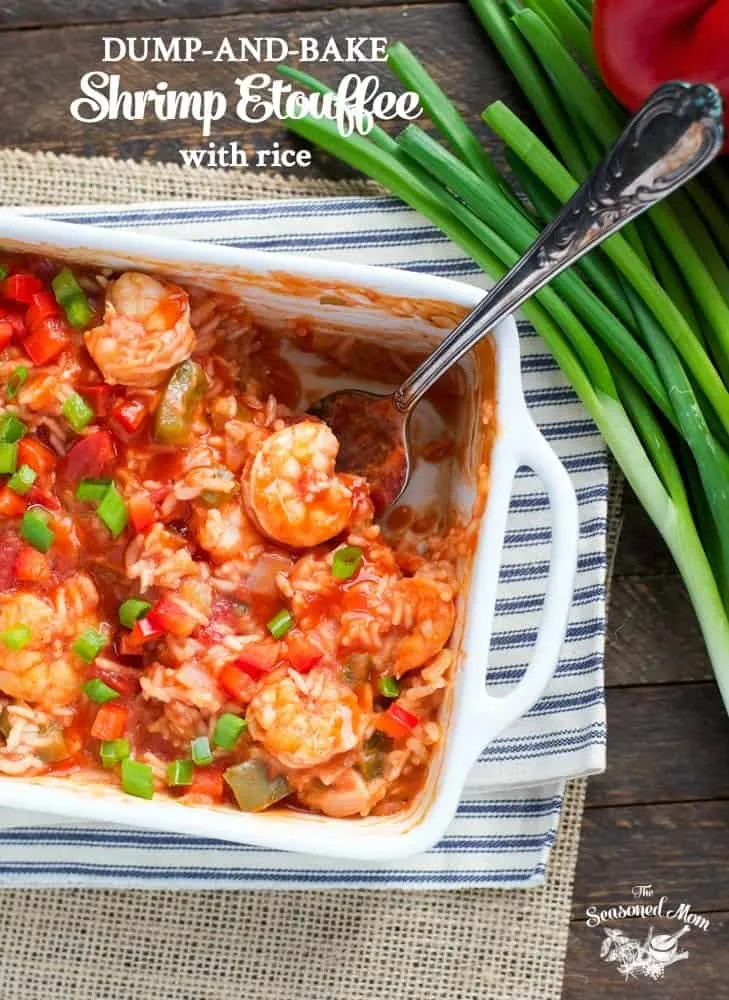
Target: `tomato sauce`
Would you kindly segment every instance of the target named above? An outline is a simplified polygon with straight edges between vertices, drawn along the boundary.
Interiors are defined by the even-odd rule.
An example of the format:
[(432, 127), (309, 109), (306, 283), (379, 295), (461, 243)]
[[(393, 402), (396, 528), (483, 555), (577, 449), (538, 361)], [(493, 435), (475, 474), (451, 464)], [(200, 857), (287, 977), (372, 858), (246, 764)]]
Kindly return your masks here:
[[(273, 437), (296, 428), (316, 441), (332, 433), (296, 409), (303, 395), (299, 376), (273, 341), (221, 342), (197, 354), (187, 290), (138, 274), (104, 276), (37, 257), (5, 256), (11, 282), (0, 280), (0, 325), (5, 315), (13, 332), (0, 350), (0, 445), (0, 539), (0, 762), (28, 760), (28, 773), (89, 774), (145, 799), (156, 793), (256, 810), (280, 803), (337, 816), (390, 812), (405, 807), (425, 781), (425, 723), (434, 746), (443, 683), (428, 691), (419, 670), (440, 653), (447, 636), (432, 644), (434, 618), (451, 623), (458, 580), (447, 576), (442, 550), (438, 555), (439, 584), (417, 581), (432, 601), (427, 613), (398, 603), (403, 581), (429, 567), (428, 539), (410, 549), (392, 547), (372, 521), (401, 483), (406, 459), (404, 445), (389, 446), (400, 421), (389, 400), (365, 416), (351, 401), (340, 413), (357, 445), (346, 449), (307, 453), (295, 434), (276, 474), (254, 496), (252, 468)], [(320, 543), (303, 545), (292, 534), (301, 512), (330, 516), (326, 503), (347, 503), (343, 517)], [(403, 508), (388, 515), (390, 533), (436, 533), (437, 511)], [(380, 376), (390, 352), (372, 345), (354, 349), (352, 364)], [(379, 782), (389, 754), (413, 744), (419, 750), (388, 788)], [(19, 749), (10, 749), (14, 708), (36, 713)], [(404, 641), (424, 650), (422, 662), (395, 677), (398, 650)], [(261, 510), (272, 496), (283, 512), (279, 533), (261, 520)], [(449, 432), (431, 446), (430, 461), (452, 458), (453, 436)], [(441, 412), (452, 412), (456, 384), (450, 380), (436, 401)], [(33, 480), (26, 490), (14, 475), (22, 468)], [(400, 358), (398, 376), (415, 361)], [(308, 331), (297, 347), (315, 343)]]

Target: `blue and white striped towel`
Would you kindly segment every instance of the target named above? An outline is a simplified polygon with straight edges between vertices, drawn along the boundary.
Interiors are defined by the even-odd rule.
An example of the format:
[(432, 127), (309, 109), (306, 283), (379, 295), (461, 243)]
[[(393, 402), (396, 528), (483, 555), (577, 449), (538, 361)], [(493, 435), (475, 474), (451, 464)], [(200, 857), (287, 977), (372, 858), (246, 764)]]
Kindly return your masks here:
[[(555, 678), (537, 706), (488, 748), (472, 773), (458, 815), (441, 844), (426, 854), (405, 863), (369, 867), (160, 833), (59, 822), (47, 817), (0, 810), (0, 886), (76, 885), (183, 888), (281, 888), (388, 887), (433, 888), (530, 886), (543, 880), (549, 850), (555, 836), (566, 778), (602, 770), (605, 758), (603, 667), (607, 508), (607, 460), (603, 442), (542, 343), (526, 323), (520, 325), (526, 398), (537, 422), (571, 474), (579, 500), (581, 523), (579, 572), (568, 632)], [(177, 204), (46, 210), (43, 215), (64, 220), (140, 230), (268, 250), (297, 251), (354, 262), (396, 266), (459, 279), (487, 288), (488, 280), (445, 237), (395, 199), (344, 197), (252, 203)], [(550, 532), (547, 500), (536, 477), (522, 469), (514, 486), (502, 565), (488, 673), (489, 685), (509, 685), (521, 675), (535, 639), (548, 565)]]

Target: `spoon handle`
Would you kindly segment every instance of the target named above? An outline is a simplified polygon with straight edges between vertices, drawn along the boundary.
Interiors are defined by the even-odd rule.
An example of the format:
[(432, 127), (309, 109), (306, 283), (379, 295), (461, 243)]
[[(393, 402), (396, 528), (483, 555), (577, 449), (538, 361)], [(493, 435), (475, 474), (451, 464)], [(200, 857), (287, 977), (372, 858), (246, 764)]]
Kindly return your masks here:
[(429, 388), (494, 326), (578, 258), (693, 177), (719, 153), (723, 142), (722, 103), (718, 91), (711, 85), (670, 82), (659, 87), (636, 113), (607, 155), (518, 262), (398, 389), (393, 398), (397, 409), (406, 414)]

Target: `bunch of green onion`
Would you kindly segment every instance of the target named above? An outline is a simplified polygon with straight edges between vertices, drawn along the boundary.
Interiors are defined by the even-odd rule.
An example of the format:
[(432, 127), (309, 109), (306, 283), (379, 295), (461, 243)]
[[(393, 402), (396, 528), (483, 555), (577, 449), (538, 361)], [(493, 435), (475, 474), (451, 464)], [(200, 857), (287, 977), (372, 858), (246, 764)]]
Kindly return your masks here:
[[(703, 176), (615, 236), (533, 297), (523, 308), (596, 423), (626, 477), (671, 550), (696, 611), (725, 705), (729, 711), (729, 223), (729, 178), (714, 165)], [(483, 111), (483, 118), (504, 144), (510, 171), (500, 171), (457, 110), (413, 54), (400, 42), (389, 48), (388, 66), (407, 89), (416, 91), (443, 144), (414, 124), (395, 137), (376, 127), (366, 136), (342, 137), (332, 121), (310, 117), (286, 122), (290, 129), (375, 180), (432, 221), (494, 279), (500, 278), (518, 259), (614, 142), (628, 117), (599, 81), (590, 40), (591, 0), (470, 0), (471, 7), (511, 70), (541, 123), (545, 142), (499, 100)], [(301, 71), (280, 66), (282, 75), (314, 91), (329, 92), (329, 88)]]

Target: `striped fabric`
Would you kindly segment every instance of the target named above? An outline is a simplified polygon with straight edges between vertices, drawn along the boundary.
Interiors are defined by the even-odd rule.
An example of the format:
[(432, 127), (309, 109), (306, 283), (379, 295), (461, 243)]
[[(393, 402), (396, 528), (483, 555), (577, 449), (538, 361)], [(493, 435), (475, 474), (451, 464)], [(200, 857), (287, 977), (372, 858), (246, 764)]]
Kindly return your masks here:
[[(64, 823), (48, 818), (0, 810), (0, 885), (82, 885), (140, 887), (375, 887), (440, 888), (537, 885), (543, 878), (549, 850), (556, 833), (565, 778), (602, 770), (605, 758), (603, 671), (607, 506), (607, 458), (602, 440), (538, 337), (523, 321), (520, 325), (525, 391), (534, 417), (571, 474), (580, 503), (581, 531), (578, 580), (568, 631), (555, 678), (540, 703), (486, 750), (473, 771), (457, 817), (445, 838), (429, 853), (406, 863), (368, 867), (152, 832)], [(391, 198), (345, 197), (253, 203), (167, 204), (109, 208), (53, 209), (41, 214), (63, 220), (134, 229), (259, 249), (301, 252), (353, 262), (396, 266), (459, 279), (487, 288), (488, 281), (460, 251), (419, 216)], [(550, 535), (548, 503), (539, 482), (529, 470), (521, 469), (515, 483), (503, 556), (487, 683), (502, 692), (521, 677), (535, 638), (548, 568)]]

